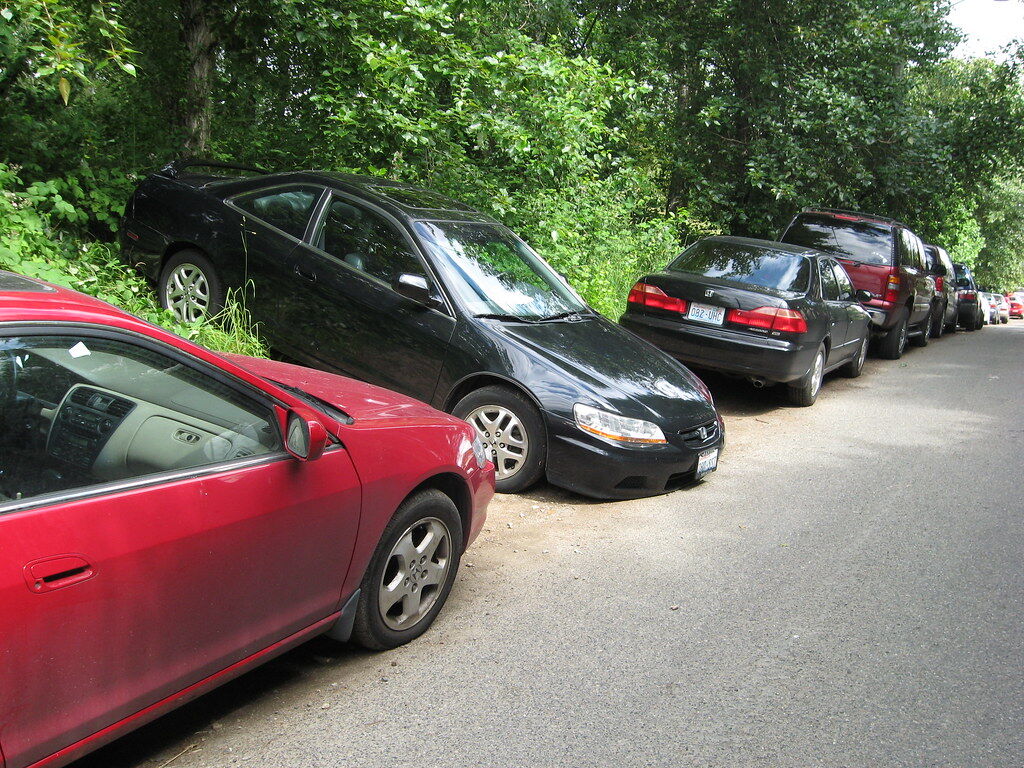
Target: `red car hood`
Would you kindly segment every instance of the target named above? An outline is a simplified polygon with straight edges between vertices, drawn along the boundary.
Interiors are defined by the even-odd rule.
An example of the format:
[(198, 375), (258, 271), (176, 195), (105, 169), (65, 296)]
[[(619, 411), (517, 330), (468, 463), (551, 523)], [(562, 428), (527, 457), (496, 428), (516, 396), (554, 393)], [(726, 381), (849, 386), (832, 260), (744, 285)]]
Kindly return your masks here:
[(262, 378), (299, 388), (339, 408), (357, 421), (369, 419), (428, 419), (433, 422), (451, 417), (415, 399), (372, 385), (349, 378), (297, 365), (276, 361), (233, 354), (223, 354), (228, 360)]

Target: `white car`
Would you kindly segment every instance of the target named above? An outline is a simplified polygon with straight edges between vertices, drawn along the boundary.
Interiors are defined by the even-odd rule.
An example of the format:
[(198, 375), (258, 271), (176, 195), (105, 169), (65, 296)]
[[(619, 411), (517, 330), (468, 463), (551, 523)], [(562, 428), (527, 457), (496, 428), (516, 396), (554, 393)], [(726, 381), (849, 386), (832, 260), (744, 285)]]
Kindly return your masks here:
[(981, 324), (986, 325), (990, 323), (992, 319), (992, 314), (993, 308), (990, 299), (990, 294), (979, 291), (977, 295), (980, 308), (983, 320)]
[(997, 316), (997, 322), (1004, 324), (1009, 323), (1009, 303), (1006, 297), (1000, 294), (993, 294), (993, 297), (996, 302)]

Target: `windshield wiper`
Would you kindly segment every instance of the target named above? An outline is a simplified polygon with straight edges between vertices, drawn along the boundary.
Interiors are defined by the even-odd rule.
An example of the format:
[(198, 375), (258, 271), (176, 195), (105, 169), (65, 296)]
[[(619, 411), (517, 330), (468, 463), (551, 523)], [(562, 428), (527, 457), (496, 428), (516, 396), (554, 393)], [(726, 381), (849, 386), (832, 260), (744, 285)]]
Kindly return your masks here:
[(586, 313), (578, 310), (571, 310), (573, 311), (568, 311), (538, 318), (538, 322), (552, 321), (554, 320), (565, 319), (582, 320)]
[(512, 322), (537, 323), (537, 319), (523, 317), (511, 314), (491, 313), (474, 314), (474, 317), (482, 319), (489, 319)]
[(340, 422), (344, 424), (353, 424), (355, 420), (341, 409), (331, 403), (296, 386), (285, 384), (279, 381), (268, 379), (273, 383), (303, 400), (308, 404), (326, 413)]

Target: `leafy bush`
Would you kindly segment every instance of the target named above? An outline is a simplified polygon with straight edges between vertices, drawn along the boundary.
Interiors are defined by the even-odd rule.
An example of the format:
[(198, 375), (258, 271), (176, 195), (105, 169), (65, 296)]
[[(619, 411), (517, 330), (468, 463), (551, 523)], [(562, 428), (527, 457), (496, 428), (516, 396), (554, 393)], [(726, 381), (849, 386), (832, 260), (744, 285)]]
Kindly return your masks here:
[(79, 238), (56, 227), (53, 220), (59, 218), (66, 222), (80, 221), (83, 214), (63, 197), (59, 184), (35, 182), (24, 190), (14, 169), (0, 163), (0, 268), (74, 289), (111, 303), (135, 315), (212, 349), (257, 356), (266, 355), (266, 347), (258, 337), (246, 311), (238, 302), (229, 298), (222, 316), (185, 325), (160, 306), (149, 285), (141, 276), (121, 261), (115, 247), (108, 244)]

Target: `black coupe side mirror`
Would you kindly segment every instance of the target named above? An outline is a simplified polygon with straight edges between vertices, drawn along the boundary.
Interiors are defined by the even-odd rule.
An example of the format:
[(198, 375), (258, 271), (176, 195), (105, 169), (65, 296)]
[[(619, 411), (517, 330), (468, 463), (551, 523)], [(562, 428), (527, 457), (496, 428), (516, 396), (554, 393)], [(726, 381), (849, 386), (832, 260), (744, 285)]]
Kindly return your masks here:
[(395, 278), (391, 287), (399, 294), (424, 306), (433, 307), (437, 306), (438, 302), (431, 292), (429, 284), (424, 276), (408, 273), (402, 273)]
[(859, 289), (855, 292), (855, 296), (858, 301), (862, 303), (866, 303), (874, 298), (874, 294), (864, 289)]

